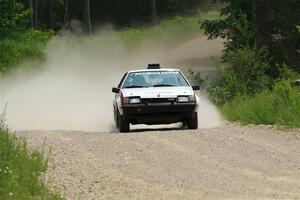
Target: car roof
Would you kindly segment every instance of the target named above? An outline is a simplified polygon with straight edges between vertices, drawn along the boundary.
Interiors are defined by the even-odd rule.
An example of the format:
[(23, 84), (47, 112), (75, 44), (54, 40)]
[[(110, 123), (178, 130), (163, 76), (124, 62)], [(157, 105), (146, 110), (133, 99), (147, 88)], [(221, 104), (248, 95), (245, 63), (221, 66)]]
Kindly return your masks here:
[(164, 68), (160, 68), (162, 69), (148, 69), (136, 70), (128, 71), (128, 73), (132, 73), (143, 72), (148, 72), (163, 71), (171, 71), (169, 72), (174, 71), (181, 71), (178, 69)]

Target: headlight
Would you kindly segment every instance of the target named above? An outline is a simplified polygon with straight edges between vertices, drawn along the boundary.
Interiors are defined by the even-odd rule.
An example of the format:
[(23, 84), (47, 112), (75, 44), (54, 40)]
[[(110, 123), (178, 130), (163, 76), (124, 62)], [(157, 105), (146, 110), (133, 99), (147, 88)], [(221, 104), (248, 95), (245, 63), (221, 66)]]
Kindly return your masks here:
[(129, 102), (131, 104), (137, 104), (141, 103), (141, 99), (139, 98), (131, 98)]
[(180, 103), (188, 103), (189, 102), (189, 98), (186, 96), (181, 96), (177, 98), (177, 102)]

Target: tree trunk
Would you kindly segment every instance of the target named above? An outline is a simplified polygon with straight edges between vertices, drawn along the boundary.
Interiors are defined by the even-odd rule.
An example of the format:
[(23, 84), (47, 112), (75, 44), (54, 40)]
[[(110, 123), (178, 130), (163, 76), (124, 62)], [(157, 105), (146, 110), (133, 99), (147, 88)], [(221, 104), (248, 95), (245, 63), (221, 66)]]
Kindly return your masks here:
[(252, 23), (254, 35), (254, 38), (257, 46), (260, 47), (261, 45), (260, 32), (259, 28), (260, 30), (259, 23), (258, 8), (258, 4), (257, 0), (253, 0), (252, 3)]
[(30, 16), (30, 27), (33, 28), (34, 28), (34, 13), (33, 4), (32, 0), (29, 0), (29, 5), (31, 13)]
[(84, 5), (85, 3), (84, 8), (85, 8), (84, 15), (84, 19), (85, 23), (84, 23), (86, 27), (87, 31), (91, 36), (92, 32), (92, 27), (91, 20), (90, 5), (90, 0), (84, 0)]
[(54, 29), (54, 20), (53, 5), (53, 0), (49, 0), (49, 15), (50, 13), (49, 18), (50, 16), (49, 25), (50, 29)]
[(157, 23), (157, 9), (156, 0), (151, 0), (152, 15), (152, 19), (154, 23)]
[(35, 9), (34, 16), (34, 25), (35, 29), (38, 28), (38, 8), (39, 10), (38, 0), (35, 0), (35, 7), (34, 11)]
[(64, 14), (64, 23), (63, 23), (65, 28), (67, 28), (69, 26), (70, 18), (69, 4), (69, 0), (64, 0), (64, 5), (65, 9)]

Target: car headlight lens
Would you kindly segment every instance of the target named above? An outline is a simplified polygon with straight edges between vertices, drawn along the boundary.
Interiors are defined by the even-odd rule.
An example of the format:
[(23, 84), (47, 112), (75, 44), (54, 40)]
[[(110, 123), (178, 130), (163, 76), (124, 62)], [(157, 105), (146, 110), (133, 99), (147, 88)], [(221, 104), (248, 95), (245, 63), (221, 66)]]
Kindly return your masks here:
[(129, 102), (131, 103), (129, 104), (137, 104), (141, 103), (141, 99), (139, 98), (131, 98)]
[(189, 98), (186, 96), (180, 96), (182, 97), (178, 97), (177, 101), (179, 102), (177, 103), (188, 103), (189, 102)]

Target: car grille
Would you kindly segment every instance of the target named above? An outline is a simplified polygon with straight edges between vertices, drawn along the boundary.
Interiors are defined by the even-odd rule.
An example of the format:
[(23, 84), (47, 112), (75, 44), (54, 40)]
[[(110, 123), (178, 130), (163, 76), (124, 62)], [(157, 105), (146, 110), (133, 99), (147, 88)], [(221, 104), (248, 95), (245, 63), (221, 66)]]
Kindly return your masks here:
[(147, 104), (151, 103), (150, 104), (156, 103), (160, 104), (158, 103), (172, 103), (176, 102), (176, 99), (174, 98), (151, 98), (147, 99), (142, 99), (143, 104), (144, 103)]

